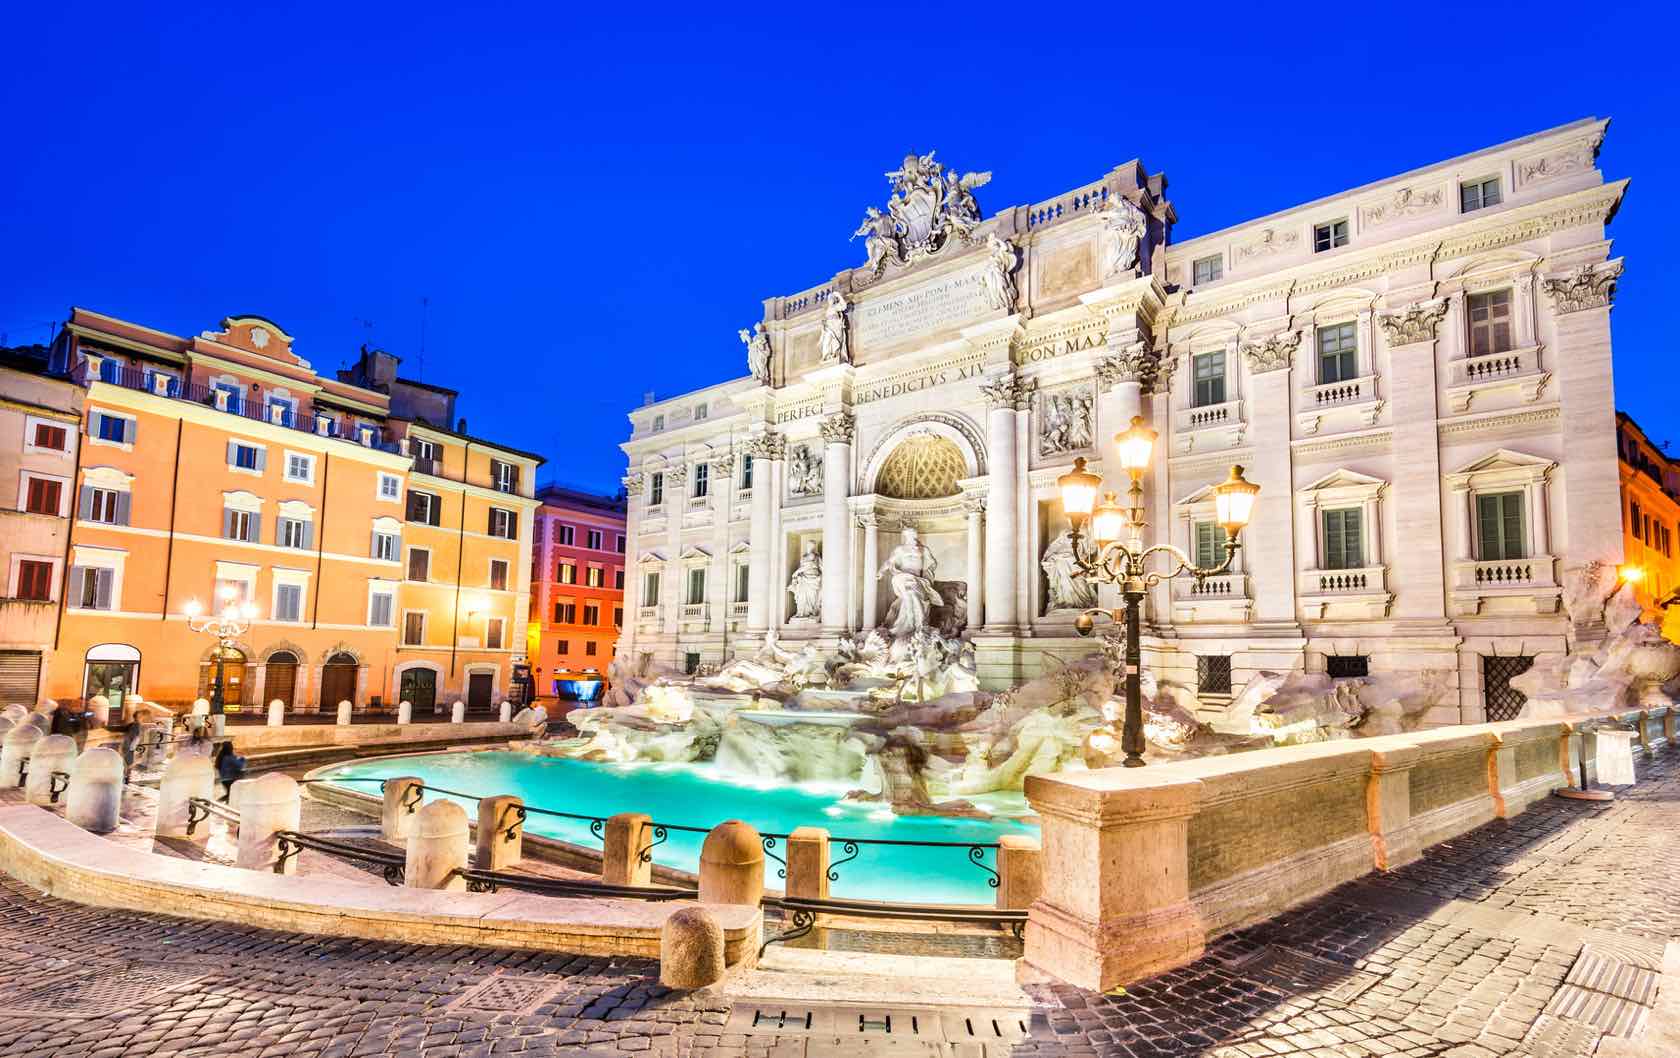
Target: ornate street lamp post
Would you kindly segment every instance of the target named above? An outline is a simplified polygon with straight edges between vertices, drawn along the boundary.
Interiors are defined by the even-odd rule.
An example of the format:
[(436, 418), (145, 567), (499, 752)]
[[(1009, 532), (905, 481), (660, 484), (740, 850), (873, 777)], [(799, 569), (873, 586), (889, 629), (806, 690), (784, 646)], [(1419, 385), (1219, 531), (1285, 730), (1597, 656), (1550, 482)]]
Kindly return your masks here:
[(218, 591), (218, 598), (224, 603), (219, 613), (203, 617), (203, 606), (195, 599), (189, 600), (184, 607), (188, 620), (188, 629), (196, 633), (208, 634), (216, 638), (215, 669), (210, 698), (210, 715), (221, 718), (225, 712), (224, 661), (229, 651), (233, 650), (238, 639), (247, 633), (257, 612), (255, 605), (249, 602), (237, 602), (233, 588), (225, 586)]
[[(1239, 545), (1237, 535), (1248, 523), (1259, 487), (1243, 478), (1241, 466), (1232, 466), (1229, 478), (1215, 488), (1217, 519), (1226, 532), (1224, 561), (1214, 567), (1200, 567), (1180, 549), (1169, 544), (1145, 547), (1142, 475), (1149, 465), (1157, 432), (1145, 425), (1141, 416), (1134, 416), (1128, 429), (1116, 435), (1120, 467), (1130, 476), (1129, 506), (1122, 507), (1113, 491), (1107, 493), (1101, 505), (1094, 505), (1101, 477), (1086, 470), (1084, 458), (1076, 458), (1073, 470), (1057, 479), (1070, 527), (1077, 576), (1120, 587), (1124, 610), (1087, 609), (1077, 617), (1075, 627), (1081, 636), (1090, 636), (1100, 615), (1125, 626), (1126, 706), (1122, 744), (1127, 768), (1145, 765), (1141, 697), (1139, 627), (1141, 603), (1147, 590), (1160, 581), (1185, 574), (1199, 581), (1229, 571)], [(1166, 554), (1173, 566), (1166, 572), (1150, 571), (1149, 560), (1158, 552)], [(1091, 544), (1081, 547), (1082, 526), (1089, 522)]]

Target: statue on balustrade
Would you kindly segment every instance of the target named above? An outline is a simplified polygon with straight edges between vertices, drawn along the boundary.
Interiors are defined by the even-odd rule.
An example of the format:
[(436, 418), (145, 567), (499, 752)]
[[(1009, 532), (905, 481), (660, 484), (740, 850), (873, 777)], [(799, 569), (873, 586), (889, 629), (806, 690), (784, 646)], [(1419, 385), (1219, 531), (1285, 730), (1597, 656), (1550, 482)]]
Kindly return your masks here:
[(902, 531), (901, 542), (891, 553), (876, 577), (887, 577), (894, 599), (887, 615), (888, 630), (895, 640), (908, 640), (919, 629), (929, 627), (931, 610), (943, 605), (944, 600), (934, 583), (937, 561), (931, 549), (920, 541), (918, 530), (913, 526), (905, 526)]
[(800, 563), (790, 578), (787, 590), (794, 598), (794, 620), (816, 620), (820, 614), (822, 574), (821, 560), (814, 541), (804, 542)]
[(771, 385), (771, 371), (772, 351), (765, 324), (761, 321), (756, 323), (753, 330), (743, 329), (739, 331), (740, 340), (747, 346), (749, 371), (754, 379), (762, 385)]
[(820, 347), (821, 361), (825, 363), (837, 362), (848, 365), (852, 363), (848, 342), (846, 313), (849, 305), (839, 291), (830, 291), (827, 299), (820, 337)]
[(1090, 578), (1077, 575), (1078, 564), (1073, 549), (1071, 530), (1064, 530), (1047, 548), (1041, 560), (1041, 566), (1046, 576), (1048, 591), (1045, 613), (1069, 610), (1082, 611), (1096, 606), (1097, 600), (1096, 584)]

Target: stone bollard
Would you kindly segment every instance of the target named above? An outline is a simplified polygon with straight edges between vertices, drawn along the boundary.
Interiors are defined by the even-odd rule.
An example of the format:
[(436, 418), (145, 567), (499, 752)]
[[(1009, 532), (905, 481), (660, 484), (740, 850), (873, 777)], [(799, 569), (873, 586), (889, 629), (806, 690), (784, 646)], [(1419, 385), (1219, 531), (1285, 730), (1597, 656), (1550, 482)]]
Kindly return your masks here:
[(498, 719), (500, 723), (505, 724), (510, 722), (512, 714), (511, 702), (503, 701), (499, 707)]
[(228, 788), (228, 794), (225, 802), (232, 811), (238, 812), (245, 793), (255, 782), (255, 778), (235, 780)]
[(108, 727), (110, 719), (110, 708), (108, 698), (104, 695), (94, 695), (88, 701), (88, 707), (93, 715), (93, 724), (98, 727)]
[(451, 710), (451, 724), (462, 724), (465, 719), (465, 704), (459, 700), (453, 703)]
[(208, 840), (210, 827), (208, 820), (201, 821), (188, 835), (189, 799), (196, 798), (211, 800), (215, 794), (215, 773), (208, 755), (180, 754), (167, 767), (160, 782), (156, 819), (155, 837), (188, 838), (201, 844)]
[(3, 742), (4, 735), (10, 732), (15, 725), (12, 720), (0, 715), (0, 742)]
[(82, 753), (72, 767), (71, 780), (66, 799), (66, 816), (70, 822), (92, 833), (101, 834), (113, 832), (119, 824), (124, 780), (123, 760), (119, 752), (99, 746)]
[(764, 886), (764, 852), (759, 832), (750, 825), (738, 820), (728, 820), (714, 827), (705, 838), (700, 855), (699, 898), (702, 903), (741, 904), (755, 906), (760, 905)]
[(660, 983), (669, 988), (694, 989), (713, 985), (723, 978), (725, 971), (725, 956), (723, 931), (713, 915), (703, 907), (690, 906), (677, 909), (666, 918), (661, 927), (660, 940)]
[(1026, 910), (1037, 900), (1042, 890), (1043, 880), (1043, 854), (1040, 840), (1026, 835), (1003, 835), (999, 839), (996, 868), (1000, 879), (996, 900), (996, 907), (1003, 910)]
[(347, 700), (341, 700), (337, 706), (337, 713), (336, 722), (338, 726), (347, 726), (351, 724), (352, 720), (352, 703)]
[(198, 716), (208, 716), (210, 712), (210, 704), (206, 698), (197, 698), (193, 703), (191, 710), (191, 715)]
[(786, 851), (787, 881), (787, 896), (814, 899), (827, 899), (829, 895), (829, 872), (830, 867), (829, 832), (821, 827), (802, 826), (795, 829), (788, 835)]
[(468, 865), (469, 831), (467, 814), (461, 806), (451, 801), (437, 800), (425, 804), (416, 815), (412, 831), (407, 840), (404, 883), (407, 887), (436, 890), (465, 891), (467, 882), (456, 872)]
[(46, 735), (35, 742), (29, 757), (27, 780), (25, 787), (27, 803), (45, 806), (57, 802), (52, 792), (55, 784), (54, 772), (70, 772), (77, 754), (77, 746), (74, 738), (67, 735)]
[(653, 840), (649, 833), (650, 816), (640, 813), (621, 813), (607, 819), (604, 835), (602, 882), (610, 885), (647, 886), (651, 881), (651, 860), (643, 862), (641, 853)]
[(22, 722), (31, 712), (28, 708), (20, 704), (10, 704), (0, 711), (0, 716), (10, 720), (15, 725)]
[(474, 860), (475, 867), (482, 870), (498, 870), (518, 864), (522, 859), (524, 819), (522, 799), (511, 795), (500, 795), (480, 799), (478, 806), (477, 836)]
[(219, 738), (225, 737), (226, 733), (226, 718), (225, 714), (216, 714), (209, 717), (210, 723), (210, 732), (212, 737)]
[(409, 725), (412, 721), (412, 703), (406, 700), (399, 702), (397, 717), (397, 723), (400, 725)]
[(267, 713), (267, 727), (283, 727), (285, 715), (285, 703), (279, 699), (274, 699), (269, 703)]
[(7, 732), (0, 746), (0, 789), (18, 788), (23, 785), (22, 774), (35, 743), (43, 737), (43, 732), (39, 727), (25, 719)]
[[(278, 831), (299, 829), (301, 813), (301, 790), (296, 780), (282, 773), (271, 772), (249, 781), (241, 793), (238, 808), (240, 814), (235, 865), (247, 869), (272, 870), (278, 858)], [(286, 860), (279, 873), (296, 874), (298, 857), (294, 855)]]
[(399, 842), (406, 840), (412, 832), (412, 824), (423, 796), (423, 780), (417, 777), (388, 777), (383, 784), (383, 803), (381, 817), (381, 834), (386, 841)]

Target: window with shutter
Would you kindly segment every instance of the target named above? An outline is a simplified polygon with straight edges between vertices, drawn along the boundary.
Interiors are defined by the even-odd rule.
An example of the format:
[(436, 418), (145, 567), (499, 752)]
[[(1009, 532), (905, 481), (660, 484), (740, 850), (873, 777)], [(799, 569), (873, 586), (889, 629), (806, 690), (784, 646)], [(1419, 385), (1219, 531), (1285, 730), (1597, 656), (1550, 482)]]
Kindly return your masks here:
[(1512, 336), (1511, 291), (1508, 289), (1471, 295), (1465, 300), (1470, 334), (1470, 350), (1472, 357), (1508, 351), (1514, 347)]
[(425, 616), (424, 612), (413, 612), (405, 614), (404, 635), (404, 645), (422, 645), (424, 640)]
[(688, 604), (695, 605), (705, 602), (705, 571), (702, 567), (689, 570), (688, 583)]
[(425, 582), (429, 579), (429, 550), (421, 548), (411, 548), (409, 553), (408, 574), (408, 580)]
[(494, 590), (507, 590), (508, 562), (498, 559), (492, 559), (489, 565), (490, 575), (490, 587)]
[(53, 563), (44, 561), (23, 559), (18, 563), (18, 580), (14, 597), (21, 599), (39, 601), (50, 601), (52, 597), (52, 581)]
[(63, 483), (55, 480), (31, 476), (27, 478), (26, 503), (26, 512), (58, 516), (61, 510)]
[(1317, 338), (1319, 361), (1319, 383), (1326, 384), (1347, 381), (1357, 377), (1357, 348), (1356, 325), (1352, 322), (1317, 328)]
[(379, 592), (371, 595), (369, 625), (376, 627), (391, 627), (394, 596), (388, 593)]
[(643, 596), (640, 604), (645, 607), (657, 606), (659, 602), (660, 576), (655, 571), (645, 574)]
[(400, 539), (396, 534), (377, 532), (373, 532), (373, 544), (372, 551), (373, 557), (385, 561), (397, 561), (399, 555)]
[(1326, 570), (1357, 569), (1364, 565), (1362, 546), (1362, 512), (1357, 509), (1329, 510), (1322, 512), (1324, 543), (1324, 562)]
[(487, 618), (486, 627), (486, 648), (491, 649), (499, 649), (503, 646), (505, 618)]
[(1484, 561), (1512, 560), (1527, 557), (1524, 529), (1523, 493), (1517, 492), (1477, 495), (1479, 558)]
[(1205, 568), (1217, 567), (1223, 562), (1222, 547), (1222, 534), (1218, 525), (1213, 522), (1196, 522), (1193, 527), (1194, 541), (1193, 556), (1196, 565)]
[(67, 432), (64, 427), (47, 425), (42, 423), (36, 423), (34, 431), (33, 446), (37, 448), (58, 451), (66, 451)]
[(276, 589), (274, 621), (295, 622), (300, 620), (302, 609), (302, 586), (295, 584), (279, 584)]

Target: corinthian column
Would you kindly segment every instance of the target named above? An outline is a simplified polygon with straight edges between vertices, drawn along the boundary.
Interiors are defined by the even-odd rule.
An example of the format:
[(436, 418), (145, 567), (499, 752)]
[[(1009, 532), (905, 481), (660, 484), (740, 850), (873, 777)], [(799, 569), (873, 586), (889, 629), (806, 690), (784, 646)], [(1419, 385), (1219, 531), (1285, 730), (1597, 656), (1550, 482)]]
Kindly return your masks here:
[(754, 460), (751, 517), (753, 540), (749, 569), (749, 581), (747, 631), (749, 635), (762, 635), (769, 627), (770, 604), (773, 592), (779, 592), (779, 586), (771, 586), (773, 514), (776, 490), (775, 464), (785, 455), (785, 437), (772, 433), (766, 433), (748, 442), (747, 457)]
[(986, 495), (971, 494), (965, 497), (965, 511), (967, 515), (967, 564), (966, 571), (967, 593), (967, 624), (970, 629), (977, 630), (982, 626), (984, 587), (984, 515), (986, 504)]
[(1291, 624), (1296, 620), (1296, 574), (1292, 454), (1289, 446), (1293, 357), (1302, 340), (1302, 331), (1285, 331), (1244, 347), (1250, 374), (1252, 406), (1250, 425), (1254, 453), (1247, 477), (1263, 486), (1245, 536), (1254, 585), (1255, 618), (1260, 622)]
[(863, 544), (862, 629), (873, 630), (878, 624), (879, 554), (879, 517), (871, 511), (857, 516), (857, 523), (863, 532)]
[(1017, 412), (1029, 401), (1033, 385), (1010, 375), (1001, 375), (981, 386), (990, 408), (988, 415), (989, 483), (985, 513), (985, 587), (987, 630), (1005, 634), (1013, 633), (1020, 624), (1014, 578), (1019, 546), (1017, 460)]
[(852, 528), (848, 503), (852, 438), (854, 419), (849, 413), (839, 412), (824, 419), (820, 427), (825, 443), (823, 460), (824, 468), (823, 576), (821, 586), (821, 616), (823, 631), (828, 634), (837, 634), (849, 630)]

